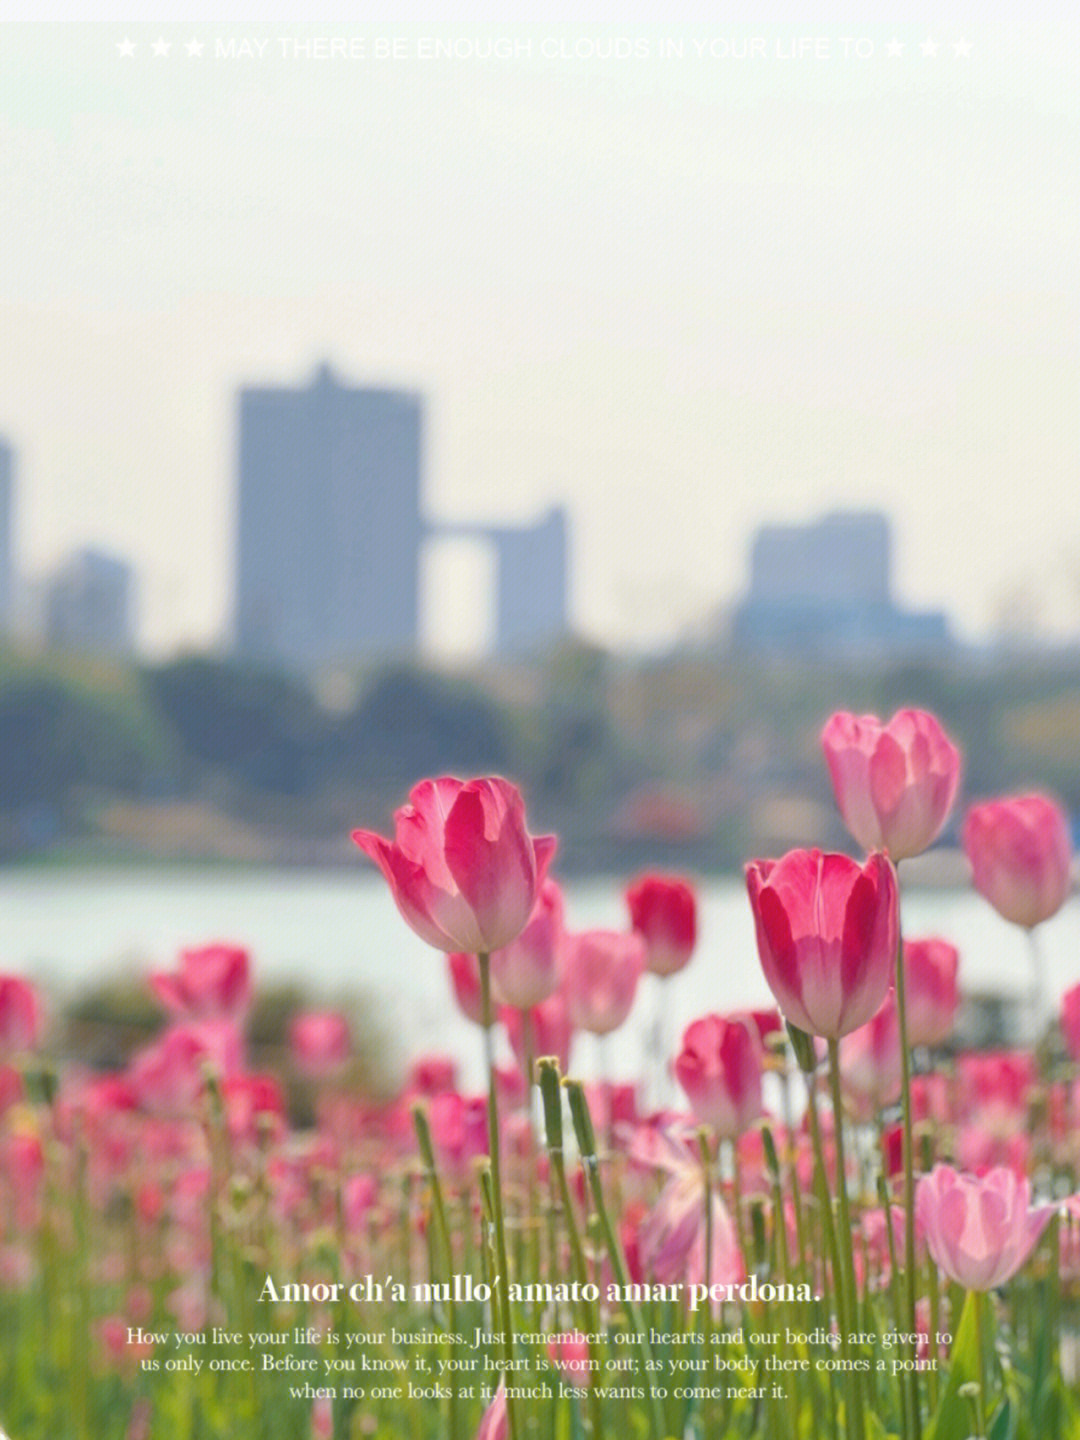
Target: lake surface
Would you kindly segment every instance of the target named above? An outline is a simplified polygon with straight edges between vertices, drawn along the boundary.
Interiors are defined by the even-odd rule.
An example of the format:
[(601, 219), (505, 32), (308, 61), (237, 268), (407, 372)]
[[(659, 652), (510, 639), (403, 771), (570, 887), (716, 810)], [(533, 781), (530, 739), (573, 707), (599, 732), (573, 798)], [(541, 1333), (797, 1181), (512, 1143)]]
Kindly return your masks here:
[[(252, 870), (0, 871), (0, 972), (26, 974), (57, 996), (67, 995), (123, 967), (136, 972), (171, 968), (178, 950), (223, 939), (245, 945), (252, 953), (256, 980), (301, 982), (320, 1001), (360, 991), (371, 998), (374, 1016), (404, 1056), (438, 1050), (458, 1055), (473, 1082), (479, 1079), (477, 1031), (458, 1015), (450, 995), (444, 958), (413, 935), (402, 921), (380, 876), (358, 865), (356, 873)], [(665, 983), (668, 1035), (675, 1036), (699, 1014), (771, 1004), (757, 958), (749, 906), (741, 881), (726, 877), (701, 883), (698, 951), (687, 970)], [(1000, 990), (1024, 1000), (1031, 974), (1027, 936), (1002, 920), (971, 890), (912, 889), (904, 895), (902, 913), (906, 935), (940, 934), (960, 947), (962, 984), (967, 988)], [(1080, 981), (1080, 906), (1075, 898), (1039, 932), (1049, 1002), (1056, 1007), (1063, 990)], [(572, 929), (625, 926), (621, 880), (589, 880), (566, 885), (567, 923)], [(627, 1027), (607, 1041), (606, 1063), (615, 1074), (631, 1075), (640, 1069), (645, 1033), (654, 1019), (659, 981), (646, 976)], [(589, 1074), (597, 1057), (589, 1037), (580, 1037), (573, 1062), (580, 1073)]]

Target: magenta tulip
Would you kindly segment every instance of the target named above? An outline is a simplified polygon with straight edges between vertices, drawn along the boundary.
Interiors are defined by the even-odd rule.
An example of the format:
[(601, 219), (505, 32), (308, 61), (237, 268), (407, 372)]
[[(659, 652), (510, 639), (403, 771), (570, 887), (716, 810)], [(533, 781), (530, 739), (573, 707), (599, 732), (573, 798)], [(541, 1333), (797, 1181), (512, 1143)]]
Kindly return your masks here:
[(521, 934), (504, 947), (491, 954), (491, 977), (493, 993), (498, 1001), (519, 1009), (530, 1009), (553, 994), (561, 982), (563, 961), (563, 899), (558, 885), (553, 880), (544, 880), (534, 910)]
[(593, 930), (567, 937), (566, 966), (566, 991), (571, 1022), (574, 1027), (598, 1035), (608, 1033), (619, 1027), (629, 1014), (645, 964), (645, 943), (639, 935), (633, 933)]
[(422, 781), (410, 792), (409, 803), (395, 812), (395, 838), (392, 842), (371, 831), (354, 830), (352, 840), (382, 869), (400, 913), (412, 929), (431, 946), (447, 952), (491, 953), (515, 940), (527, 924), (556, 845), (555, 836), (532, 838), (527, 831), (523, 799), (516, 787), (499, 777), (462, 781), (451, 776)]
[(224, 944), (215, 944), (180, 953), (178, 970), (174, 973), (155, 973), (150, 976), (150, 984), (157, 996), (175, 1016), (192, 1021), (217, 1018), (240, 1019), (248, 1007), (251, 997), (250, 964), (248, 953), (240, 947)]
[(708, 1015), (692, 1023), (684, 1033), (681, 1049), (673, 1064), (675, 1076), (686, 1094), (696, 1118), (711, 1127), (720, 1139), (735, 1140), (764, 1113), (762, 1098), (762, 1046), (745, 1020)]
[(697, 910), (695, 891), (687, 881), (677, 877), (658, 874), (647, 874), (639, 877), (628, 887), (625, 896), (631, 919), (632, 929), (643, 936), (646, 943), (646, 970), (665, 978), (683, 969), (690, 960), (696, 940)]
[(0, 975), (0, 1054), (13, 1054), (32, 1049), (39, 1037), (41, 1026), (41, 1011), (37, 993), (31, 984), (18, 976)]
[(867, 1023), (846, 1034), (840, 1043), (840, 1060), (842, 1088), (857, 1119), (868, 1122), (880, 1111), (899, 1100), (901, 1091), (902, 1065), (898, 1015), (894, 992), (889, 992), (883, 1004)]
[(936, 1046), (941, 1044), (951, 1036), (959, 1006), (958, 974), (959, 956), (957, 949), (942, 938), (904, 940), (903, 947), (906, 989), (907, 1038), (910, 1045)]
[(938, 1165), (919, 1181), (916, 1204), (918, 1220), (924, 1231), (929, 1252), (946, 1276), (970, 1290), (987, 1291), (1007, 1282), (1026, 1262), (1053, 1214), (1053, 1204), (1030, 1207), (1030, 1183), (1007, 1168), (997, 1168), (981, 1177), (959, 1173), (948, 1165)]
[(1069, 891), (1072, 847), (1066, 815), (1056, 801), (1044, 795), (1033, 794), (995, 800), (972, 807), (964, 820), (962, 842), (972, 870), (973, 885), (1005, 919), (1029, 929), (1054, 915), (1062, 906)]
[(898, 945), (898, 899), (895, 872), (886, 856), (874, 852), (861, 867), (847, 856), (795, 849), (778, 861), (754, 861), (746, 867), (747, 884), (755, 922), (758, 950), (765, 977), (785, 1018), (798, 1029), (829, 1039), (839, 1038), (867, 1022), (882, 1003), (893, 976)]
[(886, 725), (874, 716), (858, 717), (847, 712), (836, 712), (823, 729), (822, 744), (840, 812), (850, 832), (865, 850), (885, 849), (894, 861), (918, 855), (931, 845), (945, 824), (958, 788), (961, 764), (960, 754), (935, 717), (927, 711), (908, 709), (899, 711)]

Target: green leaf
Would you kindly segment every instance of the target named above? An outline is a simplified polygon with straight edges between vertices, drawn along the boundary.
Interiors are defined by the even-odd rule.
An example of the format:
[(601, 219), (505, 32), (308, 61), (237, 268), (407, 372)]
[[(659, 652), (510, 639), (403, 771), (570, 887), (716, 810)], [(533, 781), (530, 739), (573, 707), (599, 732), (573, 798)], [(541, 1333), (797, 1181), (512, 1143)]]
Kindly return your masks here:
[(988, 1311), (983, 1295), (970, 1290), (965, 1298), (959, 1326), (950, 1352), (948, 1380), (937, 1409), (926, 1432), (926, 1440), (967, 1440), (974, 1432), (972, 1402), (958, 1393), (962, 1385), (980, 1381), (978, 1308), (981, 1304)]

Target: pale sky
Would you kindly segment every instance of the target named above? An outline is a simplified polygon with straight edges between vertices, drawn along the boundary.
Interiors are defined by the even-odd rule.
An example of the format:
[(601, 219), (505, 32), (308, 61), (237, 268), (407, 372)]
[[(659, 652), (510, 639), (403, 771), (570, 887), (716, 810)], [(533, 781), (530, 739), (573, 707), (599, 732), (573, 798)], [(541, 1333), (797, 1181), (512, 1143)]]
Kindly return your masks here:
[[(0, 27), (0, 430), (19, 450), (18, 565), (34, 576), (83, 543), (129, 557), (139, 570), (142, 644), (154, 651), (220, 640), (231, 618), (236, 390), (243, 383), (304, 384), (324, 357), (346, 382), (399, 385), (428, 395), (428, 514), (440, 520), (529, 521), (557, 500), (573, 515), (573, 613), (581, 632), (613, 645), (659, 645), (743, 590), (753, 528), (841, 507), (883, 507), (895, 517), (897, 598), (908, 607), (949, 609), (964, 635), (985, 635), (1018, 590), (1030, 591), (1047, 626), (1080, 631), (1080, 25), (753, 20), (747, 22), (589, 25), (131, 22)], [(476, 640), (482, 608), (473, 570), (448, 554), (431, 558), (430, 640), (441, 647)], [(428, 58), (435, 39), (455, 43), (453, 58)], [(317, 38), (347, 55), (302, 53)]]

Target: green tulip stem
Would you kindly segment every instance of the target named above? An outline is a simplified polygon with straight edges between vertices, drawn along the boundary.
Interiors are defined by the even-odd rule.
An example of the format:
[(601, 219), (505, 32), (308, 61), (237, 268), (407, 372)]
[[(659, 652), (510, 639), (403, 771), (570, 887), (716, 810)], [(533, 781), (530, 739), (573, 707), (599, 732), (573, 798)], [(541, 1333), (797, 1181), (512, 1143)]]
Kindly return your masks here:
[[(492, 1032), (492, 1006), (490, 972), (490, 954), (480, 951), (477, 956), (481, 987), (482, 1019), (485, 1042), (485, 1055), (488, 1072), (488, 1126), (494, 1208), (496, 1251), (499, 1270), (498, 1279), (499, 1307), (501, 1314), (501, 1347), (505, 1371), (511, 1376), (514, 1349), (512, 1313), (509, 1292), (508, 1255), (506, 1241), (504, 1207), (501, 1180), (499, 1123), (497, 1104), (497, 1088)], [(506, 1407), (508, 1440), (517, 1440), (518, 1434), (514, 1404), (508, 1393)]]
[[(901, 1061), (902, 1089), (902, 1144), (904, 1219), (905, 1320), (907, 1332), (914, 1337), (916, 1331), (916, 1289), (917, 1285), (915, 1235), (915, 1191), (911, 1079), (911, 1054), (908, 1038), (905, 967), (903, 961), (903, 944), (898, 921), (898, 950), (896, 966), (896, 995)], [(907, 1379), (912, 1440), (921, 1440), (921, 1413), (918, 1375), (913, 1364)], [(908, 1358), (914, 1361), (917, 1355), (917, 1347), (914, 1341), (907, 1347)]]

